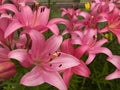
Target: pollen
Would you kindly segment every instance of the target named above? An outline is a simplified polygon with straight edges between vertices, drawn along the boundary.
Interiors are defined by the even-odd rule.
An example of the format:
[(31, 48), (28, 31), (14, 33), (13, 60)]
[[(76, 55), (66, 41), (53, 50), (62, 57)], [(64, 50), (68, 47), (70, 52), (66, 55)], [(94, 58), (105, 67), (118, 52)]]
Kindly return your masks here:
[(90, 10), (90, 6), (91, 6), (89, 2), (86, 2), (85, 4), (85, 8), (86, 10)]
[(59, 56), (58, 55), (56, 52), (52, 55), (55, 57)]

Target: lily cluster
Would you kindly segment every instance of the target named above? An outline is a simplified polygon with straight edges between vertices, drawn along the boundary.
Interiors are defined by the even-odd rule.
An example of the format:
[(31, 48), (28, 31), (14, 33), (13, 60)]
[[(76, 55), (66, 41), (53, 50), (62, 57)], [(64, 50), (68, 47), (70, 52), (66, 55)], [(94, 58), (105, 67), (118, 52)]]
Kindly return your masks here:
[[(4, 0), (1, 0), (0, 3), (0, 59), (0, 81), (3, 81), (14, 76), (16, 72), (15, 64), (10, 60), (13, 59), (19, 61), (20, 65), (27, 69), (28, 68), (32, 68), (32, 70), (24, 75), (21, 79), (20, 83), (27, 86), (33, 86), (40, 85), (44, 83), (47, 83), (54, 86), (60, 90), (68, 90), (70, 80), (73, 74), (79, 75), (85, 77), (90, 77), (90, 71), (87, 65), (91, 64), (95, 58), (97, 54), (102, 53), (106, 55), (107, 57), (106, 61), (108, 61), (113, 64), (116, 68), (116, 70), (105, 78), (107, 80), (115, 79), (116, 78), (120, 78), (120, 56), (114, 55), (112, 53), (108, 48), (104, 46), (105, 43), (109, 43), (109, 38), (105, 35), (110, 33), (116, 37), (120, 45), (120, 13), (118, 5), (119, 1), (117, 0), (96, 0), (86, 4), (86, 10), (70, 8), (66, 9), (61, 7), (62, 14), (61, 12), (61, 17), (49, 19), (50, 9), (45, 6), (41, 6), (34, 0), (13, 0), (9, 3)], [(44, 33), (48, 32), (49, 29), (53, 33), (47, 40)], [(62, 33), (59, 29), (58, 24), (61, 24), (65, 25), (65, 28)], [(81, 59), (87, 54), (87, 58), (85, 62)], [(103, 28), (98, 25), (101, 23), (106, 23)], [(66, 35), (68, 35), (67, 39), (62, 38)]]

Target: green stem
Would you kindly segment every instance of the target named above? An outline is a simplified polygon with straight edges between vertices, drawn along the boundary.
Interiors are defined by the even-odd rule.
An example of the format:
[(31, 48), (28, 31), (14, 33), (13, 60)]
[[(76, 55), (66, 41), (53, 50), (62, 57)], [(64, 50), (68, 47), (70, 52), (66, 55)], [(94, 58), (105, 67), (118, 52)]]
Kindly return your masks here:
[(86, 81), (86, 78), (84, 78), (82, 82), (82, 84), (80, 90), (83, 90), (84, 89), (84, 85)]
[(102, 90), (100, 83), (97, 81), (97, 85), (99, 90)]

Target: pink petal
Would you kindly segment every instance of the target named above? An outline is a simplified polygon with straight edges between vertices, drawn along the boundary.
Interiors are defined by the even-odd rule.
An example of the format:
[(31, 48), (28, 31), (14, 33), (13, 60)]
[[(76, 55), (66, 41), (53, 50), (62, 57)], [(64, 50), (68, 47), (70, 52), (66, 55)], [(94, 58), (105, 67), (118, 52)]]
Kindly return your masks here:
[(18, 29), (24, 26), (17, 21), (14, 21), (10, 23), (5, 32), (5, 38), (6, 38)]
[(0, 27), (3, 32), (5, 32), (6, 29), (11, 22), (11, 18), (13, 18), (11, 16), (6, 14), (2, 14), (0, 18)]
[(37, 12), (41, 15), (39, 15), (40, 19), (39, 24), (42, 26), (46, 26), (47, 25), (50, 13), (50, 9), (48, 9), (48, 8), (44, 6), (40, 6), (38, 10), (40, 12)]
[(107, 42), (109, 41), (106, 39), (102, 39), (98, 41), (97, 41), (95, 45), (95, 47), (100, 47)]
[(52, 71), (45, 71), (44, 69), (43, 73), (43, 77), (45, 82), (50, 84), (54, 86), (60, 90), (67, 90), (67, 88), (63, 80), (59, 74), (59, 73), (55, 71), (51, 72)]
[(96, 55), (94, 54), (89, 54), (89, 55), (86, 61), (86, 64), (90, 64), (94, 59)]
[(85, 19), (91, 16), (90, 15), (90, 14), (86, 12), (81, 12), (79, 15), (85, 18)]
[(81, 45), (83, 46), (79, 46), (79, 47), (75, 49), (75, 55), (77, 58), (81, 58), (83, 54), (85, 54), (89, 47), (88, 45)]
[(71, 72), (71, 67), (70, 69), (64, 70), (63, 77), (63, 79), (65, 83), (67, 86), (68, 88), (69, 86), (70, 80), (73, 74), (72, 70)]
[(61, 51), (65, 53), (73, 55), (74, 54), (74, 50), (73, 46), (71, 42), (71, 39), (67, 39), (65, 40), (64, 40), (61, 46)]
[(67, 14), (67, 10), (65, 8), (61, 8), (62, 12), (61, 16), (63, 17), (63, 16)]
[(98, 48), (93, 48), (93, 50), (89, 52), (91, 53), (98, 54), (99, 53), (103, 53), (109, 56), (110, 57), (112, 57), (112, 53), (108, 48), (104, 47), (96, 47)]
[(8, 53), (11, 52), (9, 50), (4, 48), (0, 48), (0, 62), (7, 61), (9, 61), (8, 57)]
[(9, 10), (15, 13), (18, 13), (18, 11), (16, 7), (12, 4), (4, 4), (0, 6), (0, 10)]
[(31, 61), (30, 57), (27, 52), (27, 50), (23, 49), (17, 49), (12, 51), (8, 54), (9, 59), (10, 58), (11, 58), (15, 59), (19, 61), (23, 67), (27, 67), (26, 68), (31, 66), (30, 61)]
[(115, 79), (120, 78), (120, 70), (116, 69), (113, 73), (109, 74), (105, 79), (107, 80), (111, 80)]
[(114, 65), (117, 69), (120, 69), (120, 56), (114, 55), (112, 57), (108, 57), (107, 60), (108, 61)]
[(69, 31), (67, 28), (62, 32), (62, 35), (64, 35), (70, 32)]
[(46, 26), (56, 35), (59, 35), (59, 29), (56, 24), (52, 24), (54, 25), (50, 25)]
[(21, 84), (28, 86), (34, 86), (42, 84), (45, 82), (52, 85), (56, 87), (60, 90), (67, 90), (66, 86), (65, 86), (64, 82), (58, 72), (52, 71), (54, 72), (48, 71), (45, 70), (45, 69), (38, 67), (37, 67), (33, 68), (33, 69), (30, 73), (29, 71), (26, 75), (25, 74), (21, 80)]
[(89, 69), (83, 61), (80, 61), (80, 65), (73, 67), (72, 70), (75, 74), (86, 77), (89, 77), (90, 75), (90, 70)]
[(40, 68), (34, 67), (36, 68), (34, 68), (29, 72), (24, 75), (21, 80), (20, 83), (27, 86), (34, 86), (42, 84), (45, 82), (43, 78), (43, 74)]
[(40, 57), (40, 54), (43, 53), (43, 50), (45, 46), (45, 39), (43, 35), (39, 32), (35, 30), (31, 30), (29, 33), (30, 37), (32, 40), (32, 46), (31, 51), (32, 55), (31, 53), (32, 57), (32, 58), (36, 58)]
[(53, 18), (55, 19), (51, 19), (48, 24), (48, 25), (59, 24), (63, 24), (67, 26), (70, 26), (70, 24), (68, 20), (61, 18)]
[(54, 35), (52, 36), (48, 39), (46, 40), (44, 49), (42, 53), (41, 52), (41, 56), (45, 57), (46, 55), (50, 54), (51, 55), (56, 51), (58, 50), (62, 42), (62, 36), (58, 36)]
[[(16, 16), (20, 18), (18, 19), (24, 18), (20, 21), (24, 22), (26, 26), (33, 24), (32, 23), (32, 17), (33, 13), (30, 7), (28, 6), (23, 6), (21, 9), (21, 13), (18, 15)], [(22, 21), (22, 20), (23, 20), (24, 21)]]
[(104, 28), (98, 32), (103, 33), (104, 33), (109, 31), (108, 27), (106, 27)]
[(80, 60), (75, 57), (71, 55), (59, 52), (58, 54), (59, 56), (54, 59), (50, 62), (50, 67), (54, 69), (54, 70), (61, 71), (72, 67), (76, 66), (80, 64), (79, 61)]

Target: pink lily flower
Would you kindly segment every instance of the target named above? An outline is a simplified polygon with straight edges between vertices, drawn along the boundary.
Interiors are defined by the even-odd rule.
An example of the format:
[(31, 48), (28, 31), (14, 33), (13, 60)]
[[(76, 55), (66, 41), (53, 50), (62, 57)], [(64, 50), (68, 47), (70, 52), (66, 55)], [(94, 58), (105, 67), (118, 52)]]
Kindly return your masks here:
[(61, 8), (62, 12), (61, 17), (62, 15), (62, 17), (66, 15), (69, 19), (70, 20), (78, 20), (78, 19), (77, 15), (78, 17), (81, 11), (80, 9), (74, 10), (74, 8), (70, 8), (66, 9), (65, 8)]
[(67, 25), (65, 22), (64, 25), (66, 25), (66, 28), (62, 33), (62, 35), (68, 34), (67, 33), (71, 35), (71, 38), (75, 38), (73, 37), (77, 36), (75, 32), (78, 32), (82, 30), (80, 29), (84, 26), (83, 25), (79, 20), (78, 17), (81, 11), (80, 10), (80, 9), (75, 10), (72, 8), (67, 9), (63, 8), (62, 9), (62, 15), (60, 16), (64, 17), (62, 16), (67, 16), (68, 18), (68, 20)]
[(107, 60), (108, 61), (114, 65), (117, 69), (112, 73), (107, 76), (106, 77), (106, 78), (104, 79), (109, 80), (120, 78), (120, 56), (114, 55), (112, 57), (108, 57)]
[[(13, 16), (13, 20), (6, 30), (5, 34), (5, 38), (12, 34), (14, 32), (21, 28), (23, 28), (23, 32), (26, 33), (33, 29), (37, 30), (41, 32), (44, 32), (48, 30), (48, 27), (54, 34), (58, 35), (59, 34), (59, 30), (56, 24), (57, 23), (64, 24), (65, 22), (68, 26), (68, 21), (61, 18), (56, 18), (52, 19), (48, 22), (50, 12), (50, 8), (49, 10), (46, 6), (41, 6), (36, 10), (32, 11), (32, 10), (29, 6), (25, 6), (21, 7), (20, 13), (14, 5), (10, 4), (5, 4), (6, 5), (2, 5), (0, 8), (2, 10), (9, 10), (15, 13), (14, 18)], [(27, 15), (26, 13), (27, 11)]]
[[(70, 79), (73, 74), (75, 74), (86, 77), (89, 77), (90, 73), (89, 69), (88, 68), (85, 63), (81, 60), (80, 61), (79, 59), (80, 63), (78, 66), (72, 67), (62, 72), (65, 72), (63, 74), (63, 78), (67, 86), (69, 86)], [(72, 43), (71, 44), (71, 39), (67, 39), (63, 41), (65, 42), (62, 43), (61, 50), (62, 52), (70, 54), (76, 57), (77, 58), (76, 54), (77, 55), (76, 53), (77, 49), (74, 49)]]
[(11, 52), (10, 51), (9, 58), (13, 58), (21, 62), (26, 61), (24, 60), (28, 61), (35, 66), (32, 70), (24, 75), (21, 80), (20, 83), (27, 86), (34, 86), (42, 84), (45, 82), (50, 84), (56, 87), (60, 90), (67, 90), (67, 88), (63, 80), (59, 74), (59, 71), (63, 71), (64, 70), (80, 64), (78, 60), (79, 59), (77, 59), (71, 55), (60, 52), (56, 52), (59, 48), (62, 42), (62, 37), (60, 36), (56, 36), (54, 35), (47, 40), (45, 42), (45, 39), (42, 34), (37, 31), (33, 30), (29, 32), (29, 34), (32, 40), (32, 46), (30, 51), (28, 53), (26, 50), (22, 49), (17, 49)]
[(90, 64), (93, 60), (95, 58), (96, 54), (101, 53), (103, 53), (109, 56), (110, 58), (112, 55), (111, 51), (107, 48), (106, 47), (102, 47), (102, 45), (106, 43), (108, 41), (106, 39), (102, 39), (98, 41), (96, 37), (97, 34), (95, 30), (93, 29), (89, 29), (91, 30), (85, 30), (82, 34), (81, 32), (77, 32), (77, 33), (79, 37), (72, 43), (81, 45), (78, 49), (78, 53), (79, 57), (80, 59), (81, 55), (79, 55), (79, 53), (82, 53), (83, 51), (83, 53), (88, 55), (88, 59), (86, 60), (86, 64)]
[[(104, 11), (106, 10), (106, 12), (111, 12), (116, 6), (113, 0), (92, 0), (94, 2), (92, 3), (91, 8), (93, 11), (94, 9), (99, 11), (99, 8), (103, 10), (102, 7), (105, 9)], [(96, 9), (94, 8), (97, 7)], [(105, 8), (106, 7), (106, 8)], [(107, 11), (108, 10), (108, 11)]]
[(97, 30), (98, 29), (98, 25), (96, 25), (100, 22), (104, 22), (107, 20), (103, 17), (106, 16), (106, 12), (103, 12), (98, 14), (98, 12), (93, 9), (92, 11), (91, 9), (91, 13), (84, 12), (84, 11), (80, 13), (80, 17), (81, 16), (85, 19), (81, 20), (81, 22), (85, 28), (86, 29), (93, 29)]
[(45, 32), (47, 28), (46, 26), (48, 22), (49, 17), (50, 9), (48, 9), (48, 8), (44, 6), (40, 6), (37, 11), (36, 9), (34, 12), (33, 12), (29, 6), (25, 6), (21, 8), (21, 12), (19, 12), (13, 11), (16, 12), (15, 17), (16, 17), (14, 21), (13, 19), (13, 22), (9, 25), (7, 29), (6, 28), (5, 37), (6, 37), (13, 33), (14, 32), (18, 29), (23, 27), (26, 33), (27, 30), (27, 32), (32, 29), (36, 29), (36, 30), (44, 32), (44, 30)]
[(115, 34), (117, 38), (119, 43), (120, 43), (120, 29), (119, 31), (120, 27), (120, 19), (119, 21), (120, 17), (119, 19), (119, 13), (120, 13), (118, 9), (116, 7), (113, 12), (109, 14), (108, 15), (106, 18), (106, 19), (108, 23), (108, 25), (104, 28), (101, 30), (99, 31), (102, 33), (107, 32), (111, 32)]

